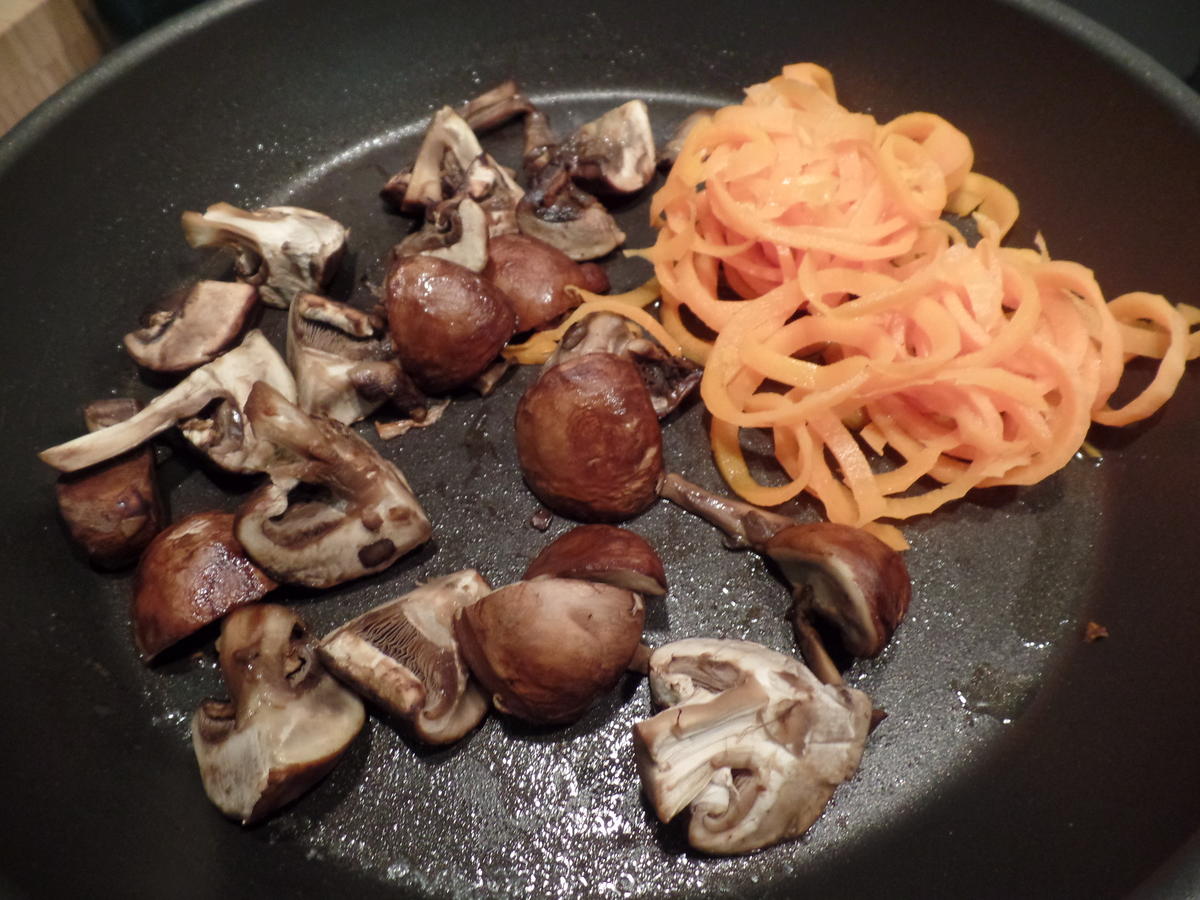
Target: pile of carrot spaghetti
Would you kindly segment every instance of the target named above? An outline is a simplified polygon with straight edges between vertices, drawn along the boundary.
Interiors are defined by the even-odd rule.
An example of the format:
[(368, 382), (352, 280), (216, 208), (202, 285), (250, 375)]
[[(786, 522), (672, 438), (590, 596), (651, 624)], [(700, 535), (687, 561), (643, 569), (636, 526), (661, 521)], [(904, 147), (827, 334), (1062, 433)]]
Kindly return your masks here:
[[(820, 501), (829, 520), (870, 528), (895, 545), (904, 541), (894, 526), (883, 524), (930, 512), (979, 486), (1033, 484), (1064, 466), (1082, 446), (1091, 421), (1120, 426), (1149, 416), (1173, 394), (1188, 359), (1200, 355), (1199, 311), (1148, 293), (1131, 293), (1106, 302), (1090, 270), (1039, 250), (1002, 247), (1001, 241), (1018, 216), (1018, 201), (1004, 186), (974, 171), (969, 138), (937, 115), (913, 112), (883, 124), (838, 105), (830, 72), (812, 64), (796, 64), (771, 81), (748, 88), (744, 104), (720, 109), (692, 130), (650, 213), (660, 235), (650, 254), (662, 295), (661, 322), (687, 355), (706, 366), (700, 391), (712, 418), (711, 440), (716, 463), (729, 486), (752, 503), (775, 506), (805, 491)], [(787, 483), (767, 486), (750, 474), (741, 446), (741, 429), (768, 429)], [(1160, 359), (1154, 379), (1134, 398), (1115, 409), (1108, 404), (1134, 354)], [(973, 215), (981, 238), (972, 246), (942, 215)]]

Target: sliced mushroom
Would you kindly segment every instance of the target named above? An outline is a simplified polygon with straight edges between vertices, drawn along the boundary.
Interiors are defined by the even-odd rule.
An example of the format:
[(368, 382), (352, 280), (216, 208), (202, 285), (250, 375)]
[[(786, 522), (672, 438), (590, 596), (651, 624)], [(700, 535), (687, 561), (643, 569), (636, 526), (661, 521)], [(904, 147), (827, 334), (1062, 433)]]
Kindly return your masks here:
[(330, 418), (348, 425), (365, 418), (389, 400), (402, 410), (424, 410), (426, 405), (424, 397), (404, 372), (395, 355), (382, 318), (317, 295), (301, 292), (294, 300), (288, 314), (287, 360), (296, 378), (298, 404), (305, 412)]
[(226, 815), (246, 825), (256, 822), (307, 792), (332, 769), (366, 722), (362, 702), (323, 669), (305, 624), (288, 608), (271, 604), (257, 604), (234, 611), (225, 620), (217, 644), (220, 668), (231, 698), (228, 702), (206, 700), (192, 719), (192, 741), (205, 791), (212, 802)]
[(399, 258), (390, 267), (385, 280), (385, 299), (389, 330), (399, 359), (404, 369), (421, 389), (433, 395), (467, 385), (487, 371), (513, 333), (515, 318), (509, 299), (490, 282), (463, 266), (435, 257), (419, 255)]
[(565, 290), (569, 286), (576, 286), (595, 293), (603, 293), (609, 289), (609, 281), (603, 268), (593, 263), (578, 264), (560, 250), (537, 239), (521, 234), (508, 234), (493, 239), (488, 249), (483, 275), (508, 297), (516, 314), (516, 333), (544, 327), (580, 304), (580, 298)]
[[(400, 206), (402, 211), (412, 213), (422, 212), (446, 199), (443, 189), (443, 179), (463, 181), (468, 166), (484, 152), (470, 126), (455, 110), (447, 106), (440, 109), (435, 113), (426, 132), (414, 164), (405, 184)], [(385, 185), (386, 197), (396, 195), (399, 184)]]
[(644, 603), (638, 594), (610, 585), (563, 578), (541, 578), (506, 586), (461, 609), (455, 619), (455, 636), (471, 671), (489, 693), (497, 710), (536, 724), (564, 724), (576, 720), (600, 696), (616, 685), (640, 642), (644, 620)]
[(841, 680), (810, 621), (814, 615), (835, 628), (846, 651), (857, 657), (874, 657), (883, 650), (906, 613), (911, 597), (911, 582), (902, 556), (873, 535), (859, 528), (827, 522), (799, 524), (790, 518), (712, 494), (672, 473), (661, 482), (660, 494), (716, 525), (733, 538), (775, 561), (792, 588), (796, 602), (791, 615), (797, 638), (807, 662), (826, 682), (835, 683)]
[(236, 340), (256, 302), (258, 294), (257, 288), (249, 284), (206, 280), (170, 295), (158, 309), (148, 315), (144, 327), (125, 336), (124, 344), (131, 357), (141, 366), (158, 372), (183, 372), (212, 361)]
[(471, 679), (453, 634), (453, 621), (457, 611), (476, 602), (492, 589), (475, 570), (464, 570), (431, 581), (402, 596), (381, 605), (339, 627), (324, 638), (319, 648), (324, 663), (340, 678), (390, 714), (410, 724), (417, 737), (430, 744), (454, 743), (480, 723), (487, 710), (487, 697)]
[(321, 292), (333, 278), (345, 250), (349, 230), (324, 214), (296, 207), (282, 206), (246, 211), (226, 203), (218, 203), (209, 207), (203, 214), (191, 211), (183, 212), (182, 223), (186, 239), (192, 247), (226, 247), (235, 251), (235, 270), (239, 280), (258, 286), (264, 303), (285, 309), (299, 291)]
[(174, 387), (157, 397), (138, 413), (123, 421), (43, 451), (39, 455), (43, 462), (63, 472), (72, 472), (111, 458), (144, 443), (177, 423), (185, 437), (223, 468), (236, 472), (260, 472), (257, 441), (243, 414), (243, 405), (255, 381), (266, 382), (291, 401), (296, 397), (295, 382), (286, 364), (259, 330), (251, 330), (239, 346), (191, 373)]
[(645, 596), (665, 596), (668, 590), (662, 561), (653, 548), (644, 538), (626, 529), (604, 524), (593, 524), (573, 528), (545, 547), (530, 564), (522, 578), (526, 581), (545, 576), (580, 579), (611, 584)]
[(509, 79), (469, 101), (459, 108), (458, 113), (476, 133), (495, 128), (516, 117), (527, 113), (534, 108), (528, 99), (521, 91), (516, 81)]
[[(166, 518), (155, 475), (154, 455), (149, 447), (140, 447), (73, 475), (64, 475), (59, 479), (55, 489), (59, 509), (70, 536), (85, 552), (92, 563), (103, 568), (118, 568), (134, 562), (163, 526)], [(133, 399), (111, 398), (92, 403), (85, 409), (84, 418), (89, 431), (95, 431), (129, 418), (137, 413), (141, 406)]]
[(710, 118), (715, 111), (710, 108), (701, 108), (687, 116), (677, 127), (671, 138), (666, 141), (660, 150), (657, 159), (657, 165), (664, 170), (668, 170), (673, 166), (681, 151), (688, 136), (694, 128), (702, 122)]
[(581, 180), (590, 188), (598, 192), (621, 195), (634, 193), (644, 188), (654, 176), (656, 155), (647, 106), (643, 100), (632, 100), (581, 126), (562, 147), (560, 154), (569, 160), (573, 176)]
[(136, 573), (131, 612), (135, 642), (144, 661), (148, 661), (169, 647), (236, 608), (257, 601), (278, 585), (248, 559), (233, 534), (234, 515), (225, 513), (206, 512), (190, 516), (172, 525), (157, 536), (142, 556)]
[(538, 239), (558, 249), (575, 261), (595, 259), (606, 255), (624, 242), (625, 236), (612, 217), (598, 200), (574, 184), (568, 167), (563, 162), (551, 162), (539, 170), (527, 192), (516, 207), (516, 223), (522, 233)]
[(837, 786), (852, 777), (859, 765), (871, 719), (871, 703), (864, 693), (847, 687), (824, 685), (797, 660), (754, 643), (733, 640), (691, 639), (670, 643), (652, 652), (649, 662), (650, 691), (656, 703), (669, 708), (634, 726), (635, 754), (643, 789), (663, 823), (690, 807), (688, 841), (694, 849), (713, 854), (746, 853), (804, 833), (821, 814)]
[(235, 534), (249, 556), (278, 581), (323, 588), (383, 570), (431, 537), (431, 525), (402, 473), (349, 428), (333, 420), (309, 416), (267, 384), (258, 383), (246, 403), (246, 416), (259, 438), (275, 450), (267, 469), (272, 480), (249, 497), (236, 515)]
[(460, 195), (431, 208), (423, 228), (403, 239), (393, 250), (394, 257), (420, 254), (437, 257), (455, 263), (478, 273), (482, 272), (488, 261), (489, 249), (487, 215), (478, 203), (466, 196)]

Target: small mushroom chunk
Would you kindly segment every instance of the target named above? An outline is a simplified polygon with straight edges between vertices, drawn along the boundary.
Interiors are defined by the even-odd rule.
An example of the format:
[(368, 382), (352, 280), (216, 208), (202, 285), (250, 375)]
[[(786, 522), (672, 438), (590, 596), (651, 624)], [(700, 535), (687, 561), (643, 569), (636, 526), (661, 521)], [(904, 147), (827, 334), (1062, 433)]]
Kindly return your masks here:
[(186, 240), (193, 247), (226, 247), (235, 251), (235, 271), (240, 281), (258, 286), (264, 303), (285, 309), (299, 291), (321, 292), (333, 278), (345, 250), (349, 231), (327, 215), (298, 207), (282, 206), (246, 211), (226, 203), (216, 203), (202, 213), (187, 210), (181, 217)]
[(598, 192), (621, 195), (634, 193), (645, 187), (654, 176), (656, 153), (647, 106), (643, 100), (632, 100), (581, 126), (562, 148), (561, 153), (571, 160), (573, 176)]
[(491, 591), (488, 584), (475, 570), (464, 570), (431, 581), (402, 596), (382, 604), (329, 633), (318, 648), (327, 667), (359, 693), (377, 703), (384, 711), (408, 723), (418, 738), (430, 744), (447, 744), (459, 740), (482, 720), (488, 707), (487, 697), (471, 679), (452, 631), (455, 614)]
[(829, 683), (841, 680), (810, 621), (815, 616), (836, 629), (845, 650), (856, 657), (875, 657), (883, 650), (905, 615), (911, 599), (911, 581), (902, 556), (866, 530), (828, 522), (800, 524), (787, 517), (713, 494), (671, 473), (661, 483), (660, 494), (721, 528), (727, 535), (775, 561), (791, 587), (796, 601), (791, 614), (797, 638), (810, 667)]
[(458, 113), (476, 133), (493, 129), (518, 116), (528, 114), (534, 107), (521, 91), (516, 81), (509, 79), (501, 83), (469, 101), (459, 108)]
[(868, 696), (849, 687), (824, 685), (798, 660), (753, 643), (733, 640), (686, 639), (657, 648), (649, 659), (650, 688), (655, 703), (668, 708), (634, 726), (635, 754), (643, 789), (663, 823), (690, 807), (688, 841), (697, 851), (724, 855), (750, 852), (803, 834), (821, 814), (837, 786), (851, 777), (859, 766), (872, 714)]
[(403, 410), (424, 409), (425, 399), (412, 383), (396, 359), (382, 318), (314, 294), (303, 292), (295, 297), (288, 314), (287, 360), (296, 378), (298, 404), (305, 412), (330, 418), (348, 425), (365, 418), (389, 400)]
[(549, 365), (519, 400), (514, 422), (519, 463), (527, 484), (542, 503), (559, 514), (585, 521), (622, 521), (643, 511), (655, 502), (657, 484), (662, 475), (662, 437), (658, 419), (636, 366), (624, 357), (604, 352), (591, 352)]
[(489, 255), (488, 222), (486, 214), (480, 205), (468, 197), (461, 196), (444, 202), (430, 210), (424, 226), (401, 241), (393, 250), (394, 257), (422, 254), (437, 257), (460, 265), (477, 273), (482, 272), (487, 264)]
[(603, 293), (609, 289), (608, 278), (603, 268), (593, 263), (579, 264), (555, 247), (524, 234), (508, 234), (493, 239), (488, 249), (487, 262), (482, 274), (499, 288), (510, 300), (516, 314), (516, 333), (546, 326), (580, 304), (580, 298), (566, 290), (567, 286), (576, 286), (595, 293)]
[(253, 388), (244, 410), (259, 439), (273, 447), (274, 455), (267, 468), (272, 480), (249, 497), (236, 515), (235, 534), (249, 556), (278, 581), (322, 588), (380, 571), (431, 537), (431, 525), (402, 473), (347, 426), (326, 418), (310, 417), (264, 382)]
[(611, 584), (645, 596), (665, 596), (667, 589), (666, 577), (662, 562), (655, 550), (644, 538), (629, 530), (605, 524), (591, 524), (571, 529), (544, 548), (529, 565), (523, 577), (526, 581), (545, 576), (580, 579)]
[(715, 110), (708, 108), (701, 108), (687, 116), (677, 127), (671, 138), (666, 141), (660, 150), (657, 159), (657, 166), (664, 171), (671, 169), (680, 153), (688, 136), (695, 127), (712, 116)]
[(257, 288), (250, 284), (206, 280), (168, 296), (160, 308), (147, 315), (143, 328), (125, 335), (124, 344), (131, 357), (141, 366), (158, 372), (182, 372), (210, 362), (234, 342), (254, 307), (258, 294)]
[(470, 384), (490, 367), (514, 331), (515, 318), (510, 301), (499, 289), (481, 276), (458, 264), (431, 256), (417, 255), (396, 259), (386, 275), (385, 298), (389, 331), (399, 359), (404, 369), (421, 389), (432, 394), (443, 393)]
[(272, 604), (257, 604), (234, 611), (225, 619), (217, 646), (220, 668), (230, 695), (230, 701), (205, 700), (191, 721), (192, 742), (206, 794), (222, 813), (249, 826), (306, 793), (332, 769), (366, 722), (362, 702), (322, 668), (314, 641), (303, 622), (290, 609)]
[(239, 346), (196, 370), (130, 418), (39, 453), (41, 460), (59, 471), (72, 472), (111, 458), (142, 444), (177, 423), (185, 437), (221, 467), (234, 472), (260, 472), (257, 441), (243, 414), (243, 406), (253, 384), (263, 380), (292, 401), (296, 396), (296, 385), (287, 364), (257, 328), (248, 333)]
[[(61, 515), (71, 537), (85, 552), (92, 563), (106, 569), (119, 568), (134, 562), (162, 527), (166, 518), (155, 475), (154, 455), (149, 447), (142, 446), (73, 475), (63, 475), (54, 488)], [(133, 399), (111, 398), (91, 403), (85, 410), (84, 417), (89, 431), (95, 431), (135, 415), (141, 406)]]
[(455, 618), (455, 634), (470, 670), (490, 694), (497, 710), (536, 724), (565, 724), (578, 719), (597, 698), (615, 687), (641, 640), (645, 607), (640, 595), (611, 585), (564, 578), (541, 578), (506, 586), (461, 609)]
[(172, 525), (157, 536), (142, 556), (136, 573), (131, 613), (135, 642), (144, 661), (149, 661), (164, 650), (236, 608), (257, 601), (278, 585), (247, 558), (233, 534), (234, 515), (225, 513), (206, 512), (190, 516)]
[(453, 109), (449, 106), (440, 108), (433, 116), (411, 171), (398, 182), (395, 176), (384, 188), (383, 196), (394, 203), (396, 195), (400, 194), (399, 208), (404, 212), (419, 213), (442, 202), (446, 197), (443, 188), (444, 180), (461, 180), (471, 163), (484, 152), (469, 124)]
[(516, 206), (516, 223), (522, 233), (538, 239), (560, 250), (573, 260), (580, 261), (595, 259), (606, 255), (624, 242), (625, 236), (612, 217), (598, 200), (574, 184), (568, 165), (560, 161), (546, 164), (537, 173), (529, 190)]

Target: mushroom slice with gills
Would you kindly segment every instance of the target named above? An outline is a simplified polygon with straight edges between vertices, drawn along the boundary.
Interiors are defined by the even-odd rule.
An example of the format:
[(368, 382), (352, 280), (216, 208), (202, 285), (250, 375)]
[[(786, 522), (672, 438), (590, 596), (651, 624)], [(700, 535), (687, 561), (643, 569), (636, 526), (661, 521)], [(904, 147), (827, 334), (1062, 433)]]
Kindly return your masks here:
[(516, 207), (516, 222), (521, 232), (556, 247), (573, 260), (580, 261), (595, 259), (606, 255), (624, 242), (625, 236), (613, 218), (597, 199), (574, 184), (568, 166), (560, 160), (546, 164), (535, 176), (530, 188)]
[(271, 446), (275, 453), (266, 468), (272, 480), (249, 497), (237, 513), (234, 533), (248, 555), (277, 581), (323, 588), (380, 571), (431, 537), (431, 525), (402, 473), (347, 426), (326, 418), (308, 415), (264, 382), (255, 386), (246, 404), (246, 416), (260, 439)]
[(205, 700), (191, 722), (192, 741), (206, 795), (223, 813), (247, 826), (300, 797), (331, 771), (366, 722), (363, 703), (322, 667), (314, 641), (301, 619), (289, 609), (275, 604), (256, 604), (233, 611), (224, 621), (217, 645), (220, 669), (230, 696), (230, 701)]
[(492, 590), (475, 570), (463, 570), (431, 581), (402, 596), (377, 607), (339, 627), (323, 639), (318, 650), (328, 668), (360, 694), (377, 703), (384, 711), (409, 724), (417, 737), (430, 744), (447, 744), (458, 740), (479, 724), (488, 709), (487, 697), (471, 679), (452, 631), (456, 611), (472, 604)]
[(871, 702), (864, 693), (847, 687), (822, 684), (799, 660), (754, 643), (734, 640), (686, 639), (658, 647), (649, 658), (650, 690), (655, 703), (668, 708), (633, 726), (635, 755), (642, 786), (660, 821), (667, 822), (689, 807), (688, 844), (702, 852), (721, 855), (747, 853), (803, 834), (821, 814), (837, 786), (852, 777), (859, 765), (871, 719)]
[(665, 596), (667, 592), (666, 576), (661, 559), (650, 544), (639, 535), (626, 529), (604, 524), (592, 524), (573, 528), (546, 546), (531, 562), (523, 577), (526, 581), (545, 576), (571, 578), (611, 584), (645, 596)]
[(721, 528), (729, 537), (773, 560), (791, 587), (796, 601), (791, 615), (797, 638), (808, 664), (825, 680), (832, 683), (841, 680), (811, 622), (814, 616), (835, 629), (845, 650), (856, 657), (876, 657), (885, 647), (905, 615), (911, 599), (911, 581), (902, 556), (869, 532), (852, 526), (825, 522), (801, 524), (790, 518), (713, 494), (671, 473), (661, 483), (660, 494)]
[(581, 126), (561, 148), (560, 154), (569, 160), (573, 178), (581, 180), (590, 190), (607, 195), (627, 195), (642, 190), (650, 181), (655, 173), (656, 153), (647, 106), (643, 100), (632, 100)]
[(641, 641), (645, 607), (640, 595), (611, 585), (572, 579), (547, 577), (508, 585), (459, 610), (455, 619), (455, 633), (462, 654), (474, 676), (491, 695), (497, 710), (536, 724), (566, 724), (579, 718), (596, 700), (616, 685)]
[(131, 613), (135, 642), (144, 661), (149, 661), (163, 651), (236, 608), (257, 601), (278, 585), (248, 559), (233, 534), (234, 514), (206, 511), (188, 517), (163, 530), (146, 549), (136, 571)]
[[(133, 563), (163, 526), (166, 517), (155, 474), (154, 454), (149, 446), (140, 446), (75, 474), (61, 476), (54, 488), (59, 509), (70, 536), (84, 551), (91, 562), (101, 568), (114, 569)], [(109, 398), (88, 404), (84, 412), (85, 425), (91, 433), (136, 415), (141, 406), (130, 398)]]
[(679, 124), (670, 138), (664, 144), (657, 155), (657, 164), (660, 169), (667, 171), (673, 166), (681, 151), (688, 136), (695, 127), (712, 116), (715, 110), (711, 108), (702, 108), (690, 114)]
[(260, 450), (252, 428), (243, 416), (244, 404), (255, 382), (265, 382), (291, 401), (296, 398), (296, 385), (287, 364), (258, 329), (250, 331), (240, 345), (195, 371), (126, 420), (40, 452), (42, 461), (62, 472), (77, 471), (128, 451), (178, 423), (184, 436), (222, 468), (235, 472), (261, 472)]
[(210, 362), (235, 341), (257, 300), (258, 292), (255, 286), (238, 282), (225, 282), (205, 280), (168, 296), (160, 307), (146, 316), (144, 327), (125, 336), (124, 347), (139, 366), (160, 372), (182, 372)]
[(345, 250), (349, 232), (343, 225), (321, 213), (297, 207), (279, 206), (247, 211), (226, 203), (216, 203), (202, 213), (187, 210), (181, 217), (186, 240), (193, 247), (226, 247), (235, 251), (235, 272), (240, 281), (258, 286), (263, 303), (285, 309), (299, 291), (319, 292), (332, 281)]
[(494, 284), (463, 266), (434, 256), (418, 255), (396, 258), (386, 274), (384, 289), (389, 331), (400, 363), (419, 388), (431, 394), (444, 393), (470, 384), (492, 365), (513, 333), (515, 318), (510, 301)]
[(547, 365), (552, 365), (567, 359), (594, 352), (607, 352), (626, 358), (635, 364), (649, 395), (656, 415), (662, 419), (675, 409), (697, 388), (703, 375), (703, 369), (687, 359), (670, 355), (656, 342), (645, 337), (642, 331), (623, 317), (612, 313), (592, 313), (571, 327), (563, 337)]
[(478, 273), (483, 271), (488, 261), (489, 249), (487, 216), (480, 205), (468, 197), (459, 195), (430, 209), (423, 227), (400, 241), (392, 250), (395, 258), (418, 254), (428, 255), (452, 262)]
[(401, 368), (387, 335), (383, 318), (314, 294), (300, 292), (293, 302), (288, 315), (287, 360), (296, 377), (298, 404), (306, 413), (327, 417), (348, 425), (363, 419), (389, 401), (404, 410), (424, 409), (425, 399)]
[(521, 234), (507, 234), (495, 238), (491, 241), (483, 274), (509, 298), (516, 314), (516, 333), (544, 327), (579, 305), (581, 297), (566, 290), (567, 286), (575, 286), (594, 293), (605, 293), (609, 288), (609, 281), (603, 268), (593, 263), (577, 263), (561, 251), (537, 239)]

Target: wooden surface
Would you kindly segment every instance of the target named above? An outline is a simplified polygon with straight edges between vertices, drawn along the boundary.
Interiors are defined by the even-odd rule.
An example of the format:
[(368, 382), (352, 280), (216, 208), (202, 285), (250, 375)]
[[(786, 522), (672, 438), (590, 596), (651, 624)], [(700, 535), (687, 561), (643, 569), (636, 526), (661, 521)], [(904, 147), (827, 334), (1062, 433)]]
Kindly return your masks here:
[(42, 101), (98, 60), (103, 53), (103, 41), (85, 0), (0, 0), (0, 134), (4, 133)]

